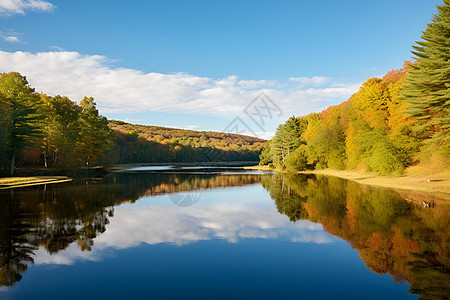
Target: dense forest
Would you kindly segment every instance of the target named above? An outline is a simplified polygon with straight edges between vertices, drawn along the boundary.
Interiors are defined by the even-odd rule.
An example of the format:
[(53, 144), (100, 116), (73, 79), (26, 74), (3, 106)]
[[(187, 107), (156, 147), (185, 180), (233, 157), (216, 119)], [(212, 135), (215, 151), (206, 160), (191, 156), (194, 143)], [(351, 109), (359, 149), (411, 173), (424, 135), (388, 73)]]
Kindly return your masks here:
[(10, 174), (13, 174), (16, 164), (57, 168), (64, 171), (72, 170), (77, 166), (88, 166), (96, 163), (98, 159), (108, 157), (104, 155), (113, 148), (113, 132), (109, 129), (107, 119), (99, 114), (93, 98), (86, 97), (78, 104), (63, 96), (50, 97), (44, 94), (37, 93), (28, 83), (25, 77), (15, 72), (0, 74), (0, 125), (2, 129), (0, 133), (0, 167), (4, 170), (9, 166)]
[(438, 6), (438, 13), (424, 31), (423, 38), (414, 48), (415, 61), (405, 63), (402, 69), (389, 71), (383, 78), (372, 78), (363, 83), (358, 92), (354, 94), (346, 101), (338, 105), (330, 107), (319, 113), (314, 113), (300, 117), (292, 117), (278, 127), (276, 134), (271, 140), (260, 156), (261, 164), (294, 171), (309, 169), (356, 169), (374, 172), (380, 174), (401, 173), (409, 166), (420, 164), (435, 172), (449, 169), (450, 145), (449, 146), (450, 113), (450, 1), (444, 1), (443, 5)]
[(121, 121), (111, 120), (108, 126), (115, 131), (116, 137), (115, 153), (119, 155), (119, 161), (122, 163), (142, 163), (165, 162), (207, 162), (230, 161), (259, 161), (258, 157), (262, 149), (267, 143), (266, 141), (258, 138), (236, 134), (213, 132), (208, 132), (151, 126), (129, 124)]
[(0, 74), (0, 173), (13, 175), (16, 165), (31, 168), (39, 167), (54, 172), (71, 175), (80, 168), (100, 165), (107, 166), (116, 163), (202, 162), (231, 161), (256, 161), (266, 141), (256, 138), (224, 133), (204, 132), (148, 126), (133, 125), (118, 121), (110, 121), (100, 115), (93, 97), (85, 97), (79, 104), (66, 97), (57, 95), (52, 97), (36, 92), (29, 84), (25, 76), (15, 72)]

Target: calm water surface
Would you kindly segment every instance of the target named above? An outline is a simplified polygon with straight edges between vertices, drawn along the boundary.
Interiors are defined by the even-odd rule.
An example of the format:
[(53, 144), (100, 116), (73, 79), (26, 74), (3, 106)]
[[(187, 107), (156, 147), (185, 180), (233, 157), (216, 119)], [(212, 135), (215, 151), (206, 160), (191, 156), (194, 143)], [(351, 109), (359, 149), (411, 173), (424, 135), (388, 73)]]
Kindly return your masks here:
[(0, 191), (0, 299), (88, 299), (92, 298), (215, 299), (419, 299), (447, 299), (449, 295), (450, 220), (448, 207), (441, 205), (431, 196), (371, 187), (332, 177), (298, 176), (236, 172), (232, 174), (114, 174), (100, 180), (76, 181), (69, 183)]

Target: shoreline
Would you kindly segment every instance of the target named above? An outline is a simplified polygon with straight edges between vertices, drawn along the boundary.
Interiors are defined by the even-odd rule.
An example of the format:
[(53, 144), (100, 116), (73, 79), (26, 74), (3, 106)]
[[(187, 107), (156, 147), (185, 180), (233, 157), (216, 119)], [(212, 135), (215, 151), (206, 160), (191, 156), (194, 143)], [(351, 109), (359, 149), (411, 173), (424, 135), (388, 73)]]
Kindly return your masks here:
[(51, 184), (67, 182), (72, 181), (72, 179), (66, 176), (31, 176), (27, 177), (10, 177), (0, 178), (0, 190), (25, 187), (41, 185), (46, 184)]
[[(395, 176), (386, 176), (370, 173), (363, 173), (352, 170), (336, 170), (326, 169), (324, 170), (310, 170), (297, 172), (297, 174), (311, 174), (329, 176), (333, 176), (357, 182), (361, 184), (390, 188), (397, 190), (405, 190), (423, 192), (436, 195), (450, 203), (450, 173), (439, 173), (431, 175), (426, 175), (410, 174)], [(252, 167), (245, 167), (245, 169), (249, 169), (266, 171), (287, 172), (281, 170), (271, 169), (266, 166), (254, 166)]]
[(110, 171), (115, 171), (139, 167), (167, 166), (180, 167), (187, 167), (206, 166), (229, 167), (251, 167), (258, 163), (258, 161), (227, 161), (221, 162), (223, 161), (217, 162), (197, 162), (176, 162), (154, 163), (134, 163), (120, 164), (116, 164), (109, 168)]
[[(436, 196), (450, 204), (450, 172), (444, 172), (426, 175), (424, 174), (409, 174), (394, 176), (383, 176), (371, 173), (365, 173), (352, 170), (338, 170), (326, 169), (324, 170), (310, 170), (297, 172), (297, 174), (310, 174), (326, 176), (333, 176), (348, 180), (354, 181), (361, 184), (389, 188), (405, 192), (408, 191), (414, 191)], [(59, 183), (71, 181), (73, 179), (66, 176), (28, 176), (26, 177), (12, 177), (0, 178), (0, 190), (14, 188), (33, 186), (47, 184)], [(253, 165), (255, 166), (241, 166), (245, 170), (252, 170), (282, 172), (288, 173), (282, 170), (272, 169), (267, 166)], [(115, 171), (113, 167), (111, 171), (116, 172), (122, 170), (116, 166)]]
[(410, 176), (406, 175), (398, 176), (385, 176), (374, 174), (360, 173), (356, 171), (342, 171), (326, 169), (326, 170), (303, 171), (298, 173), (310, 174), (327, 175), (334, 176), (358, 182), (359, 183), (392, 188), (397, 189), (413, 190), (437, 193), (448, 194), (450, 197), (450, 177), (443, 175), (439, 176), (439, 174), (431, 176)]

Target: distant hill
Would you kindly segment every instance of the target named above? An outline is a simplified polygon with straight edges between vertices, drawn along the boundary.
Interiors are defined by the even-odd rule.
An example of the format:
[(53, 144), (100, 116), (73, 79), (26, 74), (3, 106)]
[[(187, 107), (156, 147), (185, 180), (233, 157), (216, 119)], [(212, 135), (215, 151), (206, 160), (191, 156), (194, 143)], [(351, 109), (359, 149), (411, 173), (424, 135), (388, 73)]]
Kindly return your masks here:
[(198, 161), (202, 162), (211, 161), (258, 161), (261, 150), (266, 146), (267, 141), (259, 138), (243, 135), (219, 132), (190, 130), (152, 126), (132, 124), (116, 120), (109, 120), (108, 126), (115, 131), (117, 136), (116, 149), (119, 154), (119, 163), (126, 163), (172, 162), (187, 162)]
[(201, 141), (202, 143), (207, 140), (214, 144), (220, 141), (225, 142), (220, 144), (230, 144), (252, 145), (256, 144), (265, 145), (267, 141), (266, 140), (250, 136), (229, 133), (208, 131), (200, 131), (154, 126), (143, 125), (126, 123), (127, 122), (116, 120), (109, 120), (109, 127), (114, 130), (118, 130), (125, 133), (132, 131), (136, 132), (139, 136), (151, 141), (155, 141), (160, 142), (164, 140), (169, 140), (172, 142), (178, 142), (187, 141), (192, 142)]

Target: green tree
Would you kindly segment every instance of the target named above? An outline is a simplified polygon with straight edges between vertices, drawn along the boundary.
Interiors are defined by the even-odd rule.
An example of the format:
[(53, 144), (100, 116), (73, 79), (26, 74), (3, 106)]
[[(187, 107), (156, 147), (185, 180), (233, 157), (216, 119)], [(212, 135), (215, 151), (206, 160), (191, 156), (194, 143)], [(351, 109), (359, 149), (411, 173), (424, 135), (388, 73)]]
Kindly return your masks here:
[(273, 163), (273, 158), (272, 156), (270, 142), (268, 142), (267, 146), (263, 149), (259, 157), (260, 161), (260, 165), (268, 165)]
[(301, 145), (301, 146), (294, 150), (287, 158), (285, 163), (287, 170), (295, 172), (298, 171), (302, 171), (308, 168), (307, 146), (305, 145)]
[(57, 95), (57, 96), (50, 98), (50, 102), (48, 104), (47, 102), (49, 114), (47, 116), (46, 125), (46, 136), (44, 140), (44, 147), (46, 147), (50, 153), (49, 155), (52, 159), (52, 163), (58, 167), (66, 170), (74, 168), (77, 164), (77, 156), (74, 149), (75, 149), (79, 139), (80, 131), (79, 121), (82, 108), (68, 98)]
[(7, 137), (8, 131), (7, 133), (9, 118), (9, 113), (7, 100), (5, 96), (0, 93), (0, 167), (6, 166), (8, 161), (7, 150), (6, 141), (7, 143)]
[(450, 31), (450, 0), (444, 0), (442, 5), (437, 5), (437, 14), (433, 16), (432, 22), (428, 24), (422, 36), (423, 41), (416, 41), (417, 45), (413, 45), (414, 50), (412, 52), (415, 56), (417, 63), (411, 64), (411, 68), (408, 71), (409, 75), (403, 90), (403, 97), (410, 103), (409, 112), (416, 122), (416, 127), (427, 138), (431, 138), (439, 144), (446, 143), (448, 148), (448, 143), (450, 124)]
[(323, 111), (321, 115), (315, 115), (311, 114), (307, 129), (304, 134), (304, 137), (307, 142), (308, 148), (308, 158), (309, 162), (315, 165), (319, 168), (323, 168), (344, 169), (346, 156), (345, 149), (345, 141), (344, 130), (341, 121), (342, 117), (343, 105), (338, 106), (332, 106)]
[(302, 144), (301, 135), (306, 127), (299, 119), (292, 116), (285, 123), (278, 126), (276, 133), (274, 137), (271, 141), (271, 149), (274, 162), (276, 166), (284, 168), (285, 166), (286, 158), (296, 149)]
[(16, 159), (21, 151), (36, 144), (36, 139), (42, 136), (42, 124), (43, 116), (38, 112), (39, 97), (29, 85), (25, 77), (16, 72), (0, 74), (0, 93), (4, 95), (0, 99), (2, 103), (1, 107), (2, 111), (2, 116), (5, 126), (4, 131), (5, 149), (10, 161), (10, 174), (13, 175), (14, 173)]
[(82, 109), (80, 119), (80, 140), (78, 144), (78, 152), (84, 164), (88, 167), (90, 162), (95, 163), (99, 157), (100, 157), (113, 146), (112, 141), (113, 136), (112, 131), (108, 126), (108, 120), (104, 117), (100, 115), (96, 107), (96, 104), (93, 97), (84, 97), (80, 105)]

